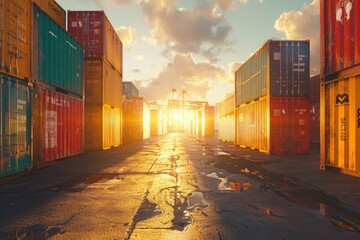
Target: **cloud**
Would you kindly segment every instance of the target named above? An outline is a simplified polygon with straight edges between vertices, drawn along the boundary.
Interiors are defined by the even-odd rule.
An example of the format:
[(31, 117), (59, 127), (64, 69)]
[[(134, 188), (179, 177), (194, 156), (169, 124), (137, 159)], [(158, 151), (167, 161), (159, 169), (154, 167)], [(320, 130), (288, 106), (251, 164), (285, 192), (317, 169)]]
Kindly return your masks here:
[(216, 66), (208, 62), (203, 61), (201, 62), (195, 62), (191, 54), (176, 54), (170, 63), (166, 64), (161, 72), (153, 79), (146, 83), (135, 80), (141, 94), (146, 99), (150, 101), (162, 99), (163, 100), (167, 99), (171, 93), (171, 89), (176, 89), (179, 91), (185, 90), (192, 96), (199, 100), (204, 100), (208, 91), (212, 90), (212, 86), (211, 81), (216, 80), (225, 81), (225, 73), (224, 69)]
[(128, 27), (122, 26), (122, 27), (115, 29), (123, 44), (123, 47), (126, 49), (128, 49), (131, 44), (134, 40), (136, 36), (136, 31), (134, 28), (130, 27)]
[(137, 61), (143, 61), (145, 56), (141, 54), (138, 54), (134, 56), (134, 59)]
[(109, 3), (109, 2), (114, 4), (123, 6), (124, 5), (130, 4), (137, 1), (133, 0), (109, 0), (111, 1), (107, 0), (84, 0), (87, 1), (92, 1), (96, 3), (100, 8), (104, 9), (104, 4)]
[(311, 69), (311, 75), (315, 75), (320, 73), (320, 22), (319, 10), (320, 0), (315, 0), (310, 4), (304, 4), (300, 11), (291, 11), (283, 13), (275, 23), (274, 27), (277, 30), (285, 33), (287, 39), (297, 40), (302, 39), (310, 39)]
[(189, 9), (179, 8), (176, 5), (178, 0), (143, 0), (139, 2), (146, 20), (151, 24), (152, 28), (150, 36), (145, 39), (154, 44), (159, 43), (165, 46), (164, 54), (170, 56), (170, 52), (191, 53), (198, 53), (203, 55), (216, 55), (220, 46), (228, 44), (227, 38), (231, 30), (231, 26), (223, 16), (222, 11), (226, 10), (234, 2), (230, 0), (196, 1)]

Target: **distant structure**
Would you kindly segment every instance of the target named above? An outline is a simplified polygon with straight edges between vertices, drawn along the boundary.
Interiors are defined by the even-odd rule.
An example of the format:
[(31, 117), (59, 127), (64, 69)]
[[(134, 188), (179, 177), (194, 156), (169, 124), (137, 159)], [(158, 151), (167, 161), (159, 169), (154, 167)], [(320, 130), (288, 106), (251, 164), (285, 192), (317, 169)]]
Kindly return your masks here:
[(132, 82), (127, 81), (123, 81), (122, 84), (122, 92), (123, 96), (134, 97), (139, 97), (139, 92), (138, 90)]

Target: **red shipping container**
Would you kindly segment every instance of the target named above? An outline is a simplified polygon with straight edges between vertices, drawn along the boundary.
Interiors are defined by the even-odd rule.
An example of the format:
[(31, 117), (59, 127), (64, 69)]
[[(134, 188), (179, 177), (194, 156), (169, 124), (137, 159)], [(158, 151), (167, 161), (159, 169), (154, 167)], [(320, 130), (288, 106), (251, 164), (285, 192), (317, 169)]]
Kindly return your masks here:
[(325, 80), (330, 80), (338, 77), (335, 75), (330, 75), (332, 74), (356, 65), (360, 63), (360, 2), (353, 0), (321, 0), (320, 12), (321, 38), (321, 72), (324, 74)]
[(83, 100), (76, 98), (58, 92), (38, 87), (34, 87), (33, 112), (33, 123), (34, 145), (34, 162), (35, 166), (45, 165), (50, 161), (59, 159), (83, 153)]
[(311, 142), (314, 143), (320, 143), (320, 103), (318, 102), (316, 103), (311, 103), (310, 113), (311, 117)]
[(68, 32), (83, 45), (85, 53), (84, 58), (106, 58), (113, 67), (122, 75), (123, 66), (122, 59), (122, 43), (115, 30), (103, 11), (68, 11)]
[(310, 152), (310, 129), (309, 100), (304, 97), (271, 97), (270, 102), (270, 152), (274, 154), (305, 154)]
[(310, 93), (309, 97), (310, 103), (319, 103), (320, 101), (320, 75), (317, 75), (310, 78)]

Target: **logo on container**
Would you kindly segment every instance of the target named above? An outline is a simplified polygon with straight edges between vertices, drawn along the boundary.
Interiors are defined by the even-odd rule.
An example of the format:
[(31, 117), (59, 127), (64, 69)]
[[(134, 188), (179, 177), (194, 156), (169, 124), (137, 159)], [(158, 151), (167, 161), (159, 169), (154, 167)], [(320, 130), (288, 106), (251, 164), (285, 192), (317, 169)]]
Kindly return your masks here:
[(348, 94), (338, 94), (336, 97), (336, 104), (342, 104), (349, 103), (349, 98)]
[(353, 7), (353, 5), (352, 0), (340, 0), (336, 5), (336, 21), (338, 21), (342, 23), (343, 24), (344, 17), (347, 21), (350, 20), (351, 15), (350, 14)]

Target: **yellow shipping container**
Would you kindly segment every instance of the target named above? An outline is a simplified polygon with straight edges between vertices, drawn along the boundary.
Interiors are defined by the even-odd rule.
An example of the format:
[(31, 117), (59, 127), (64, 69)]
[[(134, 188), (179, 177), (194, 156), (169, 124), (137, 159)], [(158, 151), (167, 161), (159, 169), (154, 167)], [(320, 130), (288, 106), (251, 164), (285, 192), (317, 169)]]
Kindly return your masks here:
[(59, 25), (64, 29), (66, 29), (66, 11), (54, 0), (32, 0), (33, 4), (34, 3), (43, 11), (48, 15)]
[(96, 58), (89, 58), (85, 60), (85, 94), (86, 98), (85, 102), (89, 104), (107, 105), (113, 107), (121, 109), (122, 107), (122, 78), (119, 72), (112, 68), (108, 61), (104, 59)]
[(116, 147), (122, 144), (121, 135), (122, 137), (121, 128), (122, 114), (121, 109), (112, 107), (105, 105), (85, 104), (85, 150), (97, 150), (108, 149), (112, 147)]
[(4, 1), (2, 0), (0, 6), (0, 72), (22, 79), (28, 80), (30, 77), (30, 55), (31, 51), (30, 49), (31, 33), (30, 8), (31, 2), (28, 0), (14, 1), (16, 0), (8, 0)]
[(321, 110), (321, 132), (322, 140), (321, 138), (322, 147), (320, 168), (324, 169), (327, 167), (333, 167), (338, 169), (344, 173), (356, 176), (360, 176), (360, 158), (359, 154), (360, 148), (360, 96), (358, 93), (360, 90), (360, 75), (338, 79), (329, 83), (327, 83), (321, 87)]

